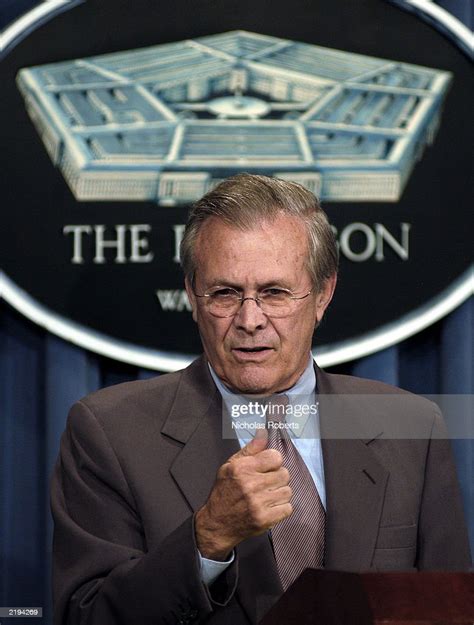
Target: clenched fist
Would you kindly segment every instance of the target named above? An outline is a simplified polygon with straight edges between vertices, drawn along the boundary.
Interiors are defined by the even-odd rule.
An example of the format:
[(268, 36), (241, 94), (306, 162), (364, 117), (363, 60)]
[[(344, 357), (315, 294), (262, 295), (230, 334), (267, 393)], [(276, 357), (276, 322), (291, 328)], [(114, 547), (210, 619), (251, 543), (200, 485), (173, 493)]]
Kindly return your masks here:
[(268, 434), (266, 430), (257, 430), (256, 436), (244, 447), (230, 458), (219, 468), (214, 486), (205, 505), (196, 513), (195, 526), (197, 545), (203, 557), (216, 560), (224, 560), (236, 545), (247, 538), (264, 532), (292, 513), (292, 507), (290, 503), (292, 492), (289, 486), (289, 472), (282, 464), (282, 456), (276, 449), (267, 449)]

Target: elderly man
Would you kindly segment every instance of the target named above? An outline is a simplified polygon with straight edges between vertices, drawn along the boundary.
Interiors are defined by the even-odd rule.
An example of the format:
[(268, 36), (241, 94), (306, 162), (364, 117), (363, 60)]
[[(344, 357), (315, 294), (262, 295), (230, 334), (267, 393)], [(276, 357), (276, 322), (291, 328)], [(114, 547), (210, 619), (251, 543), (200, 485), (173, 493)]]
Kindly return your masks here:
[[(470, 557), (453, 462), (437, 408), (425, 400), (381, 384), (322, 372), (311, 359), (312, 336), (331, 300), (336, 283), (337, 249), (331, 229), (314, 195), (296, 184), (259, 176), (241, 175), (225, 181), (194, 205), (180, 249), (187, 290), (205, 354), (182, 371), (143, 382), (132, 382), (100, 391), (78, 402), (71, 410), (52, 484), (52, 504), (55, 521), (54, 558), (55, 625), (150, 625), (180, 623), (255, 624), (305, 567), (321, 567), (344, 570), (391, 569), (463, 569), (469, 567)], [(324, 436), (333, 422), (334, 410), (324, 398), (342, 398), (336, 416), (350, 413), (350, 422), (396, 421), (396, 410), (391, 403), (382, 416), (366, 397), (387, 394), (402, 398), (404, 414), (418, 426), (416, 439), (389, 439), (376, 430), (365, 436)], [(304, 418), (294, 425), (280, 415), (298, 403)]]

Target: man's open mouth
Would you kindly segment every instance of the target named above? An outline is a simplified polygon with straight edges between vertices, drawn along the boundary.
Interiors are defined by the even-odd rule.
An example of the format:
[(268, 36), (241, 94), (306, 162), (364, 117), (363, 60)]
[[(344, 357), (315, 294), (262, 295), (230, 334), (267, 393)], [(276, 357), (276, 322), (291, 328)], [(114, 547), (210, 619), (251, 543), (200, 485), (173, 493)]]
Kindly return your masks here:
[(271, 348), (263, 346), (259, 346), (255, 347), (242, 347), (234, 348), (238, 351), (249, 352), (249, 353), (265, 351), (271, 349)]

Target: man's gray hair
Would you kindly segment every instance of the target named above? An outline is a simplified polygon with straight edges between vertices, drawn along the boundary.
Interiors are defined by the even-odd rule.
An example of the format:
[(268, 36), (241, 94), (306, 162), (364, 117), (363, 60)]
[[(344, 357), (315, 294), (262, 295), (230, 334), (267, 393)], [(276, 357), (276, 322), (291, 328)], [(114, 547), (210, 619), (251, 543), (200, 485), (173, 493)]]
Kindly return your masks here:
[(212, 217), (218, 218), (230, 226), (245, 231), (257, 227), (264, 221), (272, 222), (282, 213), (302, 220), (307, 230), (309, 252), (307, 266), (315, 288), (320, 290), (328, 279), (338, 271), (338, 249), (334, 234), (316, 196), (300, 184), (260, 175), (240, 174), (223, 181), (194, 204), (191, 209), (180, 248), (181, 265), (188, 280), (192, 282), (196, 269), (195, 247), (198, 236), (204, 224)]

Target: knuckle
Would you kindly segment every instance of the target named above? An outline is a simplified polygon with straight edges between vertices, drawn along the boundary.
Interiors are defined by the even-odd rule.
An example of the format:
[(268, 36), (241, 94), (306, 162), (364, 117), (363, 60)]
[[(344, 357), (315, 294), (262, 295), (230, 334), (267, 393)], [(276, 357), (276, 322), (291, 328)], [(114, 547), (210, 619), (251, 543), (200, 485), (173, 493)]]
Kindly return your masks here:
[(264, 461), (267, 464), (271, 463), (269, 464), (275, 465), (273, 464), (278, 463), (278, 459), (281, 454), (275, 449), (264, 449), (260, 454), (260, 459)]
[(228, 468), (228, 477), (229, 477), (233, 479), (238, 479), (241, 477), (242, 473), (242, 462), (238, 460), (237, 460), (230, 462)]
[(272, 459), (275, 464), (277, 464), (281, 465), (283, 461), (282, 454), (276, 449), (270, 449), (267, 451), (271, 452), (270, 454), (270, 458)]
[(250, 502), (252, 496), (254, 491), (254, 486), (253, 481), (249, 480), (244, 480), (240, 482), (239, 481), (239, 486), (242, 496)]
[(252, 516), (253, 523), (254, 527), (254, 529), (258, 529), (262, 528), (265, 524), (265, 516), (263, 511), (261, 507), (259, 506), (255, 506)]
[(224, 479), (228, 477), (229, 476), (232, 469), (231, 467), (231, 463), (227, 463), (218, 468), (217, 477), (219, 479)]

